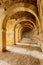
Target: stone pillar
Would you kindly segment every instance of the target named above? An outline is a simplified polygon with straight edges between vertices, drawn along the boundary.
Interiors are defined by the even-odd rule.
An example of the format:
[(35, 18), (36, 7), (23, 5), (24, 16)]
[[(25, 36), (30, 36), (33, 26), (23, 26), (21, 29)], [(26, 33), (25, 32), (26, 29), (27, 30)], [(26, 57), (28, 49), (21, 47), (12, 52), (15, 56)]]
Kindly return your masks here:
[(6, 51), (6, 30), (3, 30), (2, 33), (2, 50), (3, 52)]
[(14, 45), (16, 45), (15, 33), (15, 28), (14, 31)]
[(22, 26), (19, 30), (19, 42), (20, 42), (22, 38), (21, 34), (22, 30)]

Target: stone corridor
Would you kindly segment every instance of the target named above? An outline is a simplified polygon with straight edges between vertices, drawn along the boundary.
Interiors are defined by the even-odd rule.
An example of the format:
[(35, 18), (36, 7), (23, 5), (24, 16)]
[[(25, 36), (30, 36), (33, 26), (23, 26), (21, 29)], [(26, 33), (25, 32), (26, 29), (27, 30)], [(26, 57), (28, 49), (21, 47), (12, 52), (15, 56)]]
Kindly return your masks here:
[(0, 65), (43, 65), (43, 0), (0, 0)]

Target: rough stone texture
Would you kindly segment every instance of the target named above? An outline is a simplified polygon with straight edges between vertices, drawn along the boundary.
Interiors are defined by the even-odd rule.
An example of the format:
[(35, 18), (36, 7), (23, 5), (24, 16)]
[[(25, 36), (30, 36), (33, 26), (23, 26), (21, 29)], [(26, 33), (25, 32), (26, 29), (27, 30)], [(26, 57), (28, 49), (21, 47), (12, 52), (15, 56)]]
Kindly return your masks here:
[[(4, 62), (8, 63), (8, 65), (34, 65), (35, 64), (35, 65), (41, 65), (40, 63), (40, 59), (36, 58), (30, 55), (20, 54), (19, 53), (14, 53), (10, 51), (9, 52), (4, 52), (4, 53), (0, 52), (0, 63), (2, 61), (2, 64)], [(20, 48), (16, 46), (17, 48)], [(27, 49), (27, 47), (25, 47)], [(28, 48), (28, 50), (30, 49)], [(22, 48), (22, 45), (21, 48)], [(6, 65), (6, 64), (3, 64)], [(14, 46), (13, 46), (14, 47)], [(38, 48), (39, 49), (39, 48)], [(34, 49), (33, 49), (34, 50)], [(38, 51), (38, 50), (37, 50)], [(43, 65), (43, 64), (42, 65)]]
[[(25, 25), (27, 27), (28, 26), (28, 28), (32, 29), (33, 30), (34, 28), (37, 28), (37, 30), (39, 31), (39, 28), (38, 28), (38, 21), (36, 20), (36, 17), (34, 18), (34, 16), (37, 16), (37, 14), (39, 15), (39, 19), (40, 20), (39, 23), (40, 25), (39, 26), (41, 30), (39, 36), (38, 36), (38, 33), (37, 33), (38, 38), (40, 39), (38, 41), (41, 41), (41, 42), (38, 42), (40, 47), (35, 47), (33, 46), (31, 47), (31, 46), (28, 46), (27, 47), (22, 45), (22, 46), (17, 46), (17, 48), (22, 48), (22, 49), (26, 48), (28, 52), (28, 50), (33, 51), (34, 50), (34, 51), (37, 51), (39, 52), (42, 53), (42, 56), (43, 56), (43, 53), (41, 51), (43, 51), (43, 0), (0, 0), (0, 49), (2, 49), (4, 47), (4, 50), (5, 50), (5, 48), (7, 45), (13, 45), (14, 44), (14, 41), (17, 41), (17, 43), (20, 36), (20, 39), (21, 39), (21, 36), (22, 36), (22, 31), (24, 29), (20, 30), (20, 28), (22, 28), (24, 26), (24, 22), (22, 27), (20, 27), (18, 26), (14, 33), (14, 25), (15, 25), (15, 22), (18, 22), (21, 21), (24, 18), (25, 19), (31, 20), (31, 18), (33, 19), (30, 25), (30, 26), (27, 25)], [(3, 53), (3, 52), (0, 52), (0, 65), (9, 65), (10, 64), (10, 65), (43, 65), (43, 62), (42, 62), (43, 60), (42, 59), (38, 59), (38, 58), (33, 57), (31, 55), (24, 55), (24, 54), (12, 53), (12, 51)], [(14, 7), (14, 8), (18, 7), (17, 10), (19, 10), (19, 6), (23, 7), (23, 11), (28, 11), (25, 8), (30, 8), (31, 10), (34, 10), (30, 12), (31, 13), (34, 12), (31, 16), (30, 15), (28, 16), (27, 14), (29, 13), (25, 13), (24, 14), (21, 12), (21, 13), (19, 11), (20, 15), (18, 14), (18, 11), (17, 11), (16, 16), (14, 16), (12, 18), (13, 19), (13, 23), (12, 20), (10, 19), (10, 21), (9, 20), (7, 21), (7, 24), (5, 23), (6, 17), (5, 15), (7, 14), (7, 16), (9, 16), (8, 19), (9, 19), (10, 16), (9, 15), (11, 15), (12, 14), (12, 16), (15, 9), (13, 10), (13, 7), (11, 7), (11, 6), (15, 5), (16, 7)], [(32, 28), (31, 24), (33, 25), (32, 22), (34, 23), (35, 27), (34, 28)], [(34, 13), (37, 11), (37, 14), (33, 16)], [(2, 31), (4, 35), (3, 36), (3, 40), (2, 40)], [(17, 34), (17, 35), (15, 35), (17, 39), (14, 38), (14, 34)], [(6, 24), (6, 28), (5, 27), (3, 24)], [(32, 4), (32, 6), (30, 5), (28, 6), (28, 4)], [(6, 31), (6, 37), (5, 37), (5, 31)], [(2, 43), (3, 40), (5, 41)], [(11, 7), (11, 10), (9, 9)], [(35, 21), (33, 22), (33, 20), (35, 20)], [(36, 32), (36, 29), (34, 31)], [(20, 35), (19, 35), (19, 32), (20, 32)], [(26, 43), (26, 42), (23, 42), (23, 43)], [(20, 11), (22, 10), (22, 8), (21, 9)], [(20, 5), (18, 5), (20, 3)], [(36, 7), (34, 8), (34, 6)], [(30, 18), (28, 18), (30, 16)], [(18, 21), (17, 19), (19, 19)], [(2, 25), (4, 26), (2, 27)], [(34, 35), (33, 33), (32, 35)], [(33, 43), (33, 41), (31, 41)], [(2, 45), (4, 46), (2, 47)], [(37, 24), (36, 21), (37, 21)], [(13, 46), (16, 47), (16, 46)], [(29, 3), (27, 4), (27, 3)], [(12, 11), (13, 10), (13, 12)], [(4, 19), (5, 18), (5, 20)], [(28, 35), (26, 34), (26, 35)], [(33, 37), (31, 36), (31, 37)], [(35, 40), (37, 40), (35, 39)], [(20, 40), (20, 41), (22, 41)], [(25, 41), (27, 41), (25, 40)], [(7, 42), (5, 43), (5, 42)], [(42, 47), (40, 48), (40, 47)], [(37, 1), (37, 2), (36, 1)], [(25, 4), (24, 3), (25, 3)], [(16, 4), (16, 5), (15, 4)], [(37, 7), (38, 7), (38, 8)], [(37, 8), (37, 9), (36, 8)], [(16, 11), (15, 12), (16, 12)], [(10, 12), (11, 12), (11, 13)], [(14, 18), (14, 19), (13, 18)], [(26, 20), (25, 21), (26, 21)], [(3, 22), (4, 22), (4, 23)], [(16, 26), (15, 26), (16, 27)], [(18, 28), (19, 28), (19, 29)], [(6, 29), (6, 30), (5, 30)], [(26, 30), (26, 29), (25, 29)], [(20, 31), (19, 30), (20, 30)], [(16, 33), (15, 33), (16, 32)], [(31, 35), (31, 34), (30, 35)], [(21, 42), (22, 43), (22, 42)], [(4, 44), (3, 43), (4, 43)], [(11, 48), (12, 49), (12, 48)], [(41, 49), (42, 49), (42, 50)], [(1, 64), (2, 63), (2, 64)], [(8, 64), (7, 64), (8, 63)], [(40, 64), (41, 63), (41, 64)]]

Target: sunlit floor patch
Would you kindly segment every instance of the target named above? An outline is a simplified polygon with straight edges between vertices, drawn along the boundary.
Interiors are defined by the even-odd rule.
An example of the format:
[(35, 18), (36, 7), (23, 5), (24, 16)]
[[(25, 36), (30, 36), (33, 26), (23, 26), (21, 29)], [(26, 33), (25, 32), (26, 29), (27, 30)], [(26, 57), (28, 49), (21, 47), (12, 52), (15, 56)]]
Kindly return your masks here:
[(15, 43), (18, 45), (30, 46), (40, 47), (40, 45), (33, 44), (21, 43)]
[(38, 51), (34, 51), (28, 50), (24, 48), (19, 48), (15, 47), (7, 46), (7, 50), (12, 51), (10, 52), (16, 53), (28, 55), (30, 55), (34, 57), (39, 59), (43, 59), (43, 53)]
[(0, 65), (11, 65), (5, 61), (0, 60)]

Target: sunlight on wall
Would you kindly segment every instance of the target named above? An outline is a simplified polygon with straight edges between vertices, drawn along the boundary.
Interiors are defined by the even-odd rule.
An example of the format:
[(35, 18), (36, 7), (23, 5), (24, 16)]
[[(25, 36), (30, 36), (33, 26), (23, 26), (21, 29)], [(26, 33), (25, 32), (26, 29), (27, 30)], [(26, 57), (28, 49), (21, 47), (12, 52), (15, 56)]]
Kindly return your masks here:
[(6, 34), (6, 41), (7, 45), (13, 45), (14, 43), (14, 35), (13, 24), (10, 20), (9, 22), (8, 20), (6, 28), (7, 29)]

